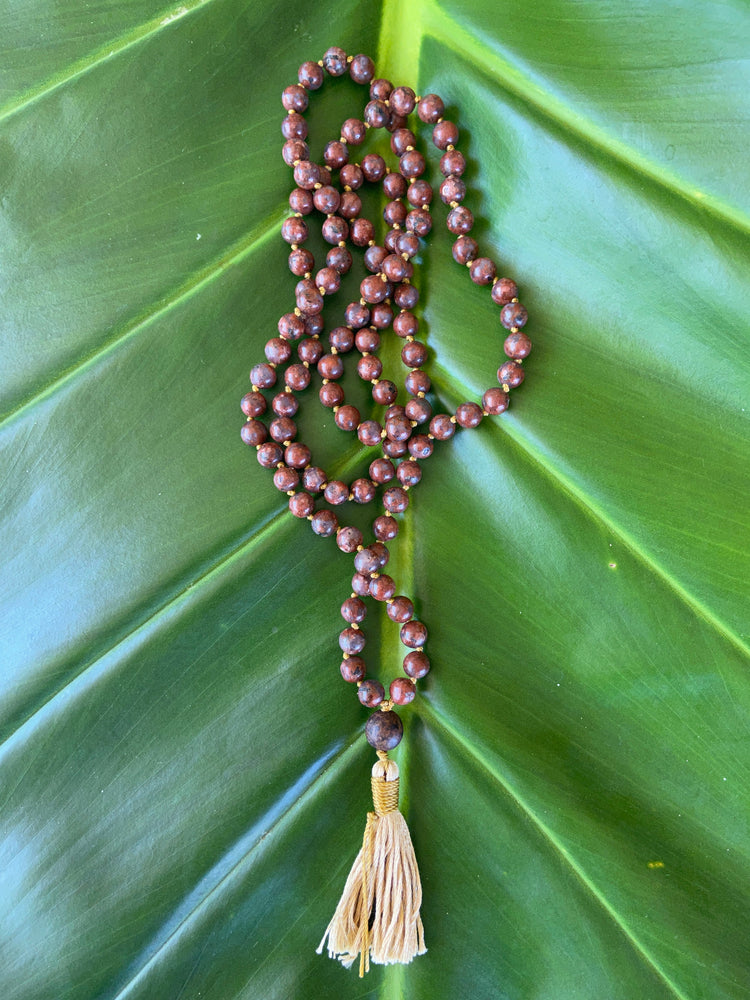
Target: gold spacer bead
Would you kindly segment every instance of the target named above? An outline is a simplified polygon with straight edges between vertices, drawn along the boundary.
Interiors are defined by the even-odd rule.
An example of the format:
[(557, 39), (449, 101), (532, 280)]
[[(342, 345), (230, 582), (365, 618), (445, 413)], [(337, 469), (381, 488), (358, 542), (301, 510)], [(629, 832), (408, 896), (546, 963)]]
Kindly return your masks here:
[(501, 387), (505, 393), (506, 391), (506, 393), (510, 391), (510, 386), (506, 383), (502, 383)]
[(297, 307), (295, 307), (293, 311), (294, 315), (298, 317), (302, 315), (301, 310)]
[(348, 55), (346, 60), (347, 62), (347, 64), (349, 64), (353, 61), (354, 57), (355, 56), (349, 55)]
[(380, 435), (381, 439), (385, 439), (387, 436), (387, 432), (384, 427), (383, 429), (381, 429)]
[(415, 147), (411, 146), (413, 145), (408, 145), (405, 151), (414, 151)]
[(520, 302), (519, 301), (518, 297), (514, 297), (512, 300), (511, 298), (511, 302), (516, 303)]
[(346, 653), (342, 653), (342, 658), (345, 660), (349, 658), (350, 654)]
[(304, 273), (303, 277), (307, 280), (309, 280), (311, 277), (311, 272), (308, 271)]
[(253, 392), (257, 392), (260, 391), (258, 386), (255, 384), (251, 384), (251, 387)]
[(449, 203), (450, 208), (455, 208), (459, 207), (459, 202), (458, 202), (454, 200)]
[(314, 516), (315, 515), (309, 514), (311, 515), (307, 515), (306, 518), (308, 521), (312, 521)]
[(321, 60), (318, 60), (317, 64), (322, 68), (323, 66), (324, 68), (324, 62), (321, 58)]
[(294, 243), (290, 245), (290, 249), (293, 251), (295, 251), (299, 249), (299, 245), (295, 243)]
[(423, 391), (419, 391), (417, 394), (417, 398), (421, 398), (423, 399), (425, 398), (425, 394)]
[(293, 490), (288, 490), (290, 491), (286, 491), (286, 495), (290, 497), (291, 497), (295, 495), (295, 491)]
[(446, 147), (446, 151), (453, 151), (455, 150), (455, 146), (452, 144), (448, 144)]
[(450, 422), (454, 424), (458, 423), (457, 422), (457, 419), (454, 414), (450, 418)]
[(359, 630), (359, 624), (355, 622), (356, 623), (349, 623), (350, 627), (356, 630)]
[(381, 703), (380, 708), (381, 711), (391, 711), (393, 704), (391, 699), (386, 699)]

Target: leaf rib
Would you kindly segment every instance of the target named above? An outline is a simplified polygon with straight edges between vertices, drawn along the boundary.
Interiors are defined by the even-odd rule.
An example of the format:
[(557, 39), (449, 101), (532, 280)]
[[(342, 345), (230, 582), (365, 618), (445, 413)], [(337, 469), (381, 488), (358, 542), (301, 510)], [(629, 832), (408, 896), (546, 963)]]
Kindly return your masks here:
[(165, 28), (200, 8), (207, 6), (213, 0), (187, 0), (179, 5), (173, 4), (154, 18), (133, 28), (107, 44), (81, 58), (37, 86), (19, 95), (0, 109), (0, 123), (5, 121), (101, 65), (114, 57), (152, 37)]
[(102, 343), (92, 352), (80, 358), (77, 362), (8, 412), (0, 421), (0, 431), (15, 421), (24, 417), (30, 409), (60, 391), (81, 373), (93, 367), (119, 347), (148, 327), (151, 323), (164, 316), (203, 290), (228, 270), (240, 264), (252, 253), (276, 233), (289, 210), (280, 208), (268, 216), (263, 222), (231, 245), (218, 257), (201, 269), (191, 275), (171, 292), (134, 318)]
[(558, 856), (562, 859), (624, 936), (636, 953), (655, 973), (677, 1000), (691, 1000), (672, 980), (656, 959), (617, 912), (592, 880), (559, 840), (554, 832), (534, 810), (517, 789), (486, 760), (479, 749), (453, 726), (426, 699), (420, 702), (421, 711), (431, 717), (432, 721), (454, 740), (489, 777), (498, 784), (506, 795), (538, 831)]

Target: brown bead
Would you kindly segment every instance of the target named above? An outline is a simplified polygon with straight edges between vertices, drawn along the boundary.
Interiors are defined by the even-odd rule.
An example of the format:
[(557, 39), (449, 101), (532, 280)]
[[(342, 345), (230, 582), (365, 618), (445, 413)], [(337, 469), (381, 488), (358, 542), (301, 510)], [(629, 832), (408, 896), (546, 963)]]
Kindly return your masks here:
[(350, 656), (341, 662), (340, 667), (341, 674), (344, 680), (351, 683), (355, 683), (363, 679), (366, 673), (366, 665), (364, 660), (358, 656)]
[(288, 313), (281, 316), (278, 322), (277, 327), (280, 335), (282, 339), (293, 341), (298, 339), (304, 334), (305, 330), (304, 320), (299, 316), (293, 313)]
[(379, 444), (381, 440), (381, 434), (382, 428), (379, 422), (374, 420), (366, 420), (361, 423), (357, 429), (358, 438), (362, 444), (368, 447), (373, 447)]
[(350, 491), (348, 485), (342, 481), (338, 480), (333, 480), (328, 482), (323, 493), (325, 500), (333, 506), (340, 505), (348, 500)]
[(289, 509), (294, 516), (304, 520), (313, 513), (315, 504), (313, 499), (307, 492), (296, 492), (289, 500)]
[(464, 173), (466, 166), (466, 162), (464, 156), (457, 150), (449, 150), (444, 153), (440, 161), (440, 169), (442, 174), (447, 177), (451, 175), (460, 176)]
[(341, 216), (348, 220), (355, 219), (360, 213), (362, 209), (362, 202), (358, 195), (352, 192), (344, 192), (340, 200), (338, 211)]
[(320, 183), (320, 169), (317, 164), (307, 160), (302, 160), (295, 165), (293, 173), (295, 184), (299, 187), (306, 190), (312, 190), (316, 183)]
[(526, 309), (519, 303), (511, 302), (503, 306), (500, 315), (501, 324), (508, 329), (523, 327), (529, 318)]
[(389, 302), (385, 301), (382, 303), (373, 304), (371, 311), (371, 324), (378, 329), (386, 329), (393, 323), (393, 310)]
[(409, 232), (401, 232), (399, 236), (396, 249), (399, 254), (405, 254), (408, 258), (412, 258), (418, 253), (420, 248), (419, 239), (415, 233)]
[(378, 710), (371, 715), (366, 724), (365, 732), (368, 743), (377, 750), (388, 752), (396, 748), (401, 741), (403, 734), (403, 726), (399, 717), (395, 712)]
[(399, 309), (406, 310), (413, 310), (419, 300), (419, 291), (413, 284), (401, 284), (395, 288), (393, 298), (396, 305)]
[(387, 437), (382, 443), (382, 450), (384, 455), (391, 459), (397, 459), (406, 455), (409, 449), (407, 441), (396, 441)]
[(325, 214), (333, 214), (337, 212), (340, 204), (341, 197), (338, 191), (330, 185), (326, 185), (314, 191), (313, 198), (313, 203), (316, 209)]
[(424, 156), (417, 150), (409, 150), (401, 155), (399, 161), (399, 168), (403, 176), (412, 180), (422, 175), (426, 168), (426, 162)]
[(327, 354), (320, 359), (317, 365), (317, 369), (322, 378), (337, 380), (344, 374), (344, 364), (342, 359), (339, 354)]
[(409, 678), (404, 677), (394, 678), (390, 685), (389, 692), (391, 700), (396, 704), (403, 705), (408, 704), (413, 701), (416, 695), (416, 687), (414, 681)]
[(242, 425), (240, 433), (243, 443), (251, 447), (261, 445), (266, 441), (267, 435), (267, 429), (263, 423), (254, 419), (249, 419), (246, 423)]
[(443, 117), (445, 106), (441, 98), (435, 94), (427, 94), (421, 98), (417, 106), (418, 117), (425, 123), (429, 124), (433, 124), (437, 123), (439, 119)]
[(370, 575), (379, 571), (382, 567), (382, 559), (380, 553), (372, 547), (368, 546), (357, 552), (354, 558), (354, 564), (356, 571), (365, 575)]
[(433, 443), (426, 434), (417, 434), (412, 436), (408, 443), (408, 450), (412, 458), (419, 460), (429, 458), (433, 451)]
[(327, 266), (336, 270), (341, 275), (347, 274), (352, 265), (352, 256), (348, 249), (344, 247), (335, 246), (330, 249), (326, 256), (326, 262)]
[(321, 386), (319, 392), (319, 397), (321, 404), (325, 407), (332, 409), (343, 404), (345, 397), (343, 388), (337, 382), (329, 382)]
[(366, 181), (372, 183), (380, 181), (386, 174), (386, 163), (382, 156), (378, 154), (370, 153), (363, 158), (361, 165), (362, 172)]
[(265, 397), (258, 391), (253, 391), (242, 397), (241, 404), (242, 411), (246, 416), (251, 417), (259, 416), (266, 412), (267, 404)]
[(355, 336), (352, 330), (347, 327), (336, 327), (329, 333), (329, 342), (332, 349), (334, 348), (340, 353), (348, 353), (354, 345)]
[(509, 394), (499, 387), (493, 387), (485, 391), (482, 398), (483, 407), (489, 414), (494, 415), (500, 414), (508, 408), (509, 398)]
[(388, 252), (385, 248), (378, 245), (372, 245), (366, 250), (364, 256), (364, 263), (366, 268), (375, 275), (379, 274), (382, 270), (382, 265), (384, 261), (388, 256)]
[(336, 539), (338, 548), (343, 552), (348, 553), (355, 552), (362, 543), (363, 539), (362, 533), (358, 528), (351, 526), (345, 526), (338, 530)]
[(364, 180), (364, 173), (359, 165), (350, 163), (342, 167), (339, 176), (339, 180), (342, 187), (348, 187), (355, 191), (362, 187)]
[(309, 468), (304, 468), (302, 475), (302, 482), (304, 489), (312, 493), (319, 493), (322, 489), (327, 480), (326, 472), (320, 467), (310, 466)]
[(300, 84), (308, 90), (315, 90), (319, 89), (323, 82), (324, 78), (323, 70), (317, 63), (310, 61), (306, 61), (300, 67), (298, 73), (298, 79)]
[(307, 109), (309, 101), (308, 95), (304, 87), (298, 84), (286, 87), (282, 93), (282, 104), (285, 110), (301, 113)]
[(366, 124), (375, 129), (383, 128), (389, 123), (389, 110), (384, 101), (375, 99), (368, 102), (364, 110), (364, 120)]
[(316, 511), (310, 521), (313, 532), (322, 537), (328, 537), (334, 534), (338, 527), (338, 520), (334, 512), (326, 509)]
[(269, 432), (274, 441), (281, 443), (293, 440), (297, 432), (296, 424), (290, 418), (284, 417), (280, 417), (271, 421), (269, 428)]
[(373, 531), (376, 538), (380, 541), (384, 542), (389, 541), (396, 537), (398, 533), (398, 522), (392, 517), (381, 515), (373, 521)]
[(400, 463), (397, 470), (397, 477), (402, 486), (407, 486), (411, 487), (417, 485), (420, 481), (422, 477), (422, 472), (421, 468), (417, 462), (410, 459)]
[(298, 282), (295, 289), (296, 305), (302, 313), (314, 315), (322, 311), (324, 303), (323, 298), (312, 280), (308, 279), (304, 279)]
[(355, 431), (360, 422), (360, 414), (355, 406), (347, 404), (338, 409), (335, 415), (335, 420), (336, 424), (341, 430), (348, 431)]
[(431, 185), (426, 181), (421, 179), (415, 180), (409, 185), (407, 192), (407, 199), (412, 206), (420, 208), (430, 204), (433, 196), (433, 191)]
[(408, 213), (405, 220), (405, 224), (409, 232), (413, 233), (418, 237), (424, 238), (428, 235), (432, 228), (432, 218), (429, 212), (424, 208), (415, 209)]
[(403, 198), (407, 189), (407, 183), (405, 178), (398, 172), (390, 172), (383, 179), (382, 185), (384, 194), (390, 199), (396, 199)]
[(410, 436), (412, 432), (411, 422), (404, 416), (402, 417), (393, 417), (386, 420), (385, 427), (388, 437), (394, 441), (406, 441)]
[(308, 133), (308, 128), (306, 120), (300, 114), (294, 113), (290, 113), (287, 117), (283, 119), (281, 129), (283, 137), (287, 140), (305, 140)]
[(395, 468), (392, 462), (388, 459), (382, 458), (378, 458), (371, 463), (368, 470), (371, 478), (376, 484), (381, 485), (391, 481), (395, 476)]
[(398, 417), (402, 417), (405, 415), (405, 411), (404, 407), (396, 404), (389, 406), (384, 415), (384, 421)]
[(341, 277), (338, 271), (331, 267), (324, 267), (317, 272), (314, 280), (316, 286), (321, 293), (329, 294), (334, 294), (340, 288)]
[(352, 302), (345, 308), (345, 318), (346, 324), (354, 330), (359, 329), (369, 324), (370, 319), (370, 313), (369, 309), (358, 302)]
[(370, 596), (369, 591), (370, 578), (361, 574), (355, 573), (352, 578), (351, 585), (352, 591), (356, 594), (363, 597)]
[[(283, 223), (281, 229), (281, 235), (283, 240), (289, 244), (300, 244), (305, 242), (309, 234), (307, 224), (301, 219), (293, 216), (286, 219)], [(304, 190), (300, 188), (295, 190)]]
[(250, 380), (253, 385), (263, 389), (272, 387), (276, 382), (277, 377), (275, 370), (270, 364), (261, 363), (256, 365), (251, 369), (250, 376)]
[(383, 504), (386, 510), (393, 514), (398, 513), (403, 513), (407, 508), (409, 504), (409, 497), (407, 492), (401, 487), (391, 487), (384, 492), (383, 497)]
[(401, 234), (401, 231), (396, 229), (391, 229), (386, 234), (383, 242), (385, 248), (389, 254), (396, 253), (397, 249), (398, 240)]
[(299, 483), (299, 475), (297, 471), (284, 466), (275, 471), (273, 477), (274, 486), (282, 492), (287, 492), (296, 488)]
[(363, 299), (368, 303), (378, 303), (383, 301), (388, 295), (388, 284), (378, 275), (372, 275), (363, 279), (360, 284), (360, 293)]
[(400, 624), (405, 623), (412, 619), (414, 611), (413, 605), (410, 599), (403, 595), (398, 595), (388, 604), (386, 609), (388, 617), (393, 621)]
[(344, 121), (341, 128), (341, 136), (348, 144), (355, 145), (359, 145), (364, 141), (367, 131), (364, 124), (360, 119), (354, 118), (349, 118)]
[[(301, 442), (294, 442), (286, 447), (284, 455), (284, 460), (286, 464), (292, 468), (300, 470), (304, 469), (309, 464), (311, 457), (311, 453), (309, 447)], [(305, 486), (306, 490), (309, 487)]]
[(321, 233), (325, 241), (330, 244), (337, 244), (346, 241), (349, 235), (349, 225), (347, 221), (338, 215), (333, 215), (326, 218), (321, 227)]
[(260, 465), (265, 468), (275, 468), (283, 458), (283, 449), (277, 444), (273, 442), (266, 442), (260, 446), (257, 452), (257, 458)]
[(372, 389), (372, 397), (375, 402), (380, 405), (389, 405), (394, 402), (397, 397), (398, 390), (395, 384), (389, 380), (380, 380)]
[(429, 421), (432, 415), (432, 405), (424, 398), (415, 397), (408, 401), (405, 408), (407, 418), (411, 421), (419, 425)]
[(290, 139), (285, 141), (282, 147), (282, 157), (287, 166), (293, 167), (296, 161), (304, 161), (309, 160), (309, 147), (305, 141), (297, 139)]
[(418, 341), (412, 341), (406, 343), (403, 347), (401, 353), (401, 358), (404, 364), (408, 367), (413, 368), (421, 366), (427, 361), (428, 353), (426, 345)]
[(428, 632), (426, 627), (423, 623), (416, 620), (411, 620), (402, 625), (400, 632), (401, 642), (408, 647), (415, 649), (424, 646), (427, 640)]
[(374, 75), (375, 67), (371, 58), (362, 54), (354, 56), (349, 66), (349, 72), (352, 79), (357, 84), (364, 85), (369, 84)]
[(393, 89), (393, 84), (388, 80), (384, 78), (372, 79), (369, 92), (371, 98), (384, 101), (388, 100)]
[(322, 60), (324, 69), (332, 76), (338, 77), (346, 73), (348, 67), (347, 56), (344, 50), (337, 46), (331, 46), (325, 52)]
[(301, 277), (305, 274), (310, 272), (314, 265), (314, 258), (311, 252), (301, 248), (296, 250), (291, 251), (288, 258), (290, 271), (297, 277)]
[(358, 687), (358, 698), (363, 705), (371, 708), (381, 704), (385, 696), (384, 688), (380, 682), (372, 679), (367, 679)]
[(479, 425), (483, 417), (482, 409), (478, 404), (471, 402), (465, 402), (458, 406), (455, 414), (457, 422), (462, 428), (473, 428)]
[(439, 190), (442, 201), (446, 204), (463, 201), (466, 194), (466, 184), (459, 178), (451, 175), (444, 180), (441, 185)]
[(272, 401), (272, 407), (273, 411), (277, 416), (284, 417), (294, 417), (299, 407), (299, 402), (293, 393), (289, 391), (285, 391), (277, 394)]
[(379, 358), (375, 356), (362, 357), (358, 362), (357, 369), (359, 377), (365, 381), (370, 382), (378, 378), (382, 372), (383, 366)]
[(414, 110), (416, 103), (416, 96), (414, 91), (408, 86), (400, 86), (393, 90), (389, 98), (390, 105), (397, 114), (407, 116)]
[(394, 331), (400, 338), (413, 337), (417, 334), (419, 327), (418, 321), (415, 315), (407, 310), (403, 310), (394, 318), (393, 325)]
[(298, 345), (297, 351), (300, 362), (307, 363), (307, 365), (316, 365), (323, 354), (323, 345), (318, 337), (306, 337)]
[(357, 218), (352, 221), (350, 231), (351, 242), (356, 246), (361, 247), (367, 246), (374, 238), (375, 232), (373, 224), (370, 220), (363, 218)]
[(408, 262), (396, 254), (390, 254), (384, 260), (382, 264), (382, 269), (385, 274), (388, 281), (395, 282), (399, 282), (407, 275), (409, 268)]
[(443, 120), (435, 125), (432, 136), (432, 140), (435, 146), (439, 149), (445, 150), (450, 145), (454, 145), (458, 142), (459, 134), (458, 128), (454, 123), (447, 120)]
[(289, 199), (289, 204), (292, 211), (305, 215), (310, 214), (314, 207), (313, 192), (299, 188), (295, 188), (290, 192)]
[(515, 361), (508, 361), (499, 368), (497, 375), (500, 385), (506, 385), (512, 388), (518, 386), (523, 382), (525, 375), (524, 369), (521, 364)]
[[(304, 321), (305, 333), (310, 337), (319, 337), (323, 330), (324, 324), (323, 317), (317, 314), (313, 315), (312, 314), (303, 316)], [(302, 349), (301, 344), (297, 351)], [(320, 353), (322, 354), (322, 349)]]
[(469, 271), (471, 279), (475, 284), (482, 285), (490, 285), (494, 281), (496, 274), (496, 267), (494, 263), (491, 259), (484, 257), (474, 259), (469, 266)]
[(392, 598), (395, 593), (395, 583), (391, 577), (385, 574), (382, 574), (376, 578), (370, 580), (369, 589), (370, 596), (379, 601), (383, 602)]
[(405, 673), (410, 677), (414, 679), (419, 679), (425, 676), (429, 672), (430, 666), (430, 662), (427, 656), (423, 652), (415, 650), (406, 655), (403, 662), (403, 668)]
[[(413, 132), (408, 128), (399, 128), (392, 133), (390, 143), (393, 153), (399, 156), (406, 152), (409, 146), (416, 147), (416, 138)], [(406, 184), (404, 180), (402, 191), (401, 197), (406, 191)], [(385, 183), (388, 179), (387, 177), (384, 182)], [(395, 176), (403, 176), (399, 174)]]
[(506, 339), (504, 343), (504, 350), (507, 356), (513, 359), (521, 359), (527, 357), (531, 350), (532, 345), (530, 340), (527, 335), (520, 331), (515, 333), (511, 333)]
[(449, 231), (457, 235), (467, 234), (473, 226), (474, 222), (472, 213), (464, 206), (459, 206), (452, 209), (447, 218), (446, 224)]
[(452, 253), (455, 261), (463, 266), (474, 260), (478, 253), (478, 244), (473, 238), (466, 236), (461, 236), (453, 243)]
[(393, 200), (387, 203), (383, 211), (383, 217), (385, 221), (390, 227), (403, 226), (406, 220), (408, 212), (407, 207), (400, 201)]
[(454, 436), (455, 430), (455, 425), (451, 420), (449, 416), (445, 414), (437, 414), (430, 420), (430, 433), (438, 440), (447, 440)]
[(390, 558), (390, 552), (385, 544), (379, 541), (377, 541), (368, 546), (377, 553), (380, 559), (381, 567), (385, 567), (388, 563)]
[(419, 369), (415, 369), (410, 371), (405, 380), (405, 386), (408, 392), (414, 395), (420, 392), (428, 392), (431, 387), (431, 381), (428, 375), (423, 371)]
[(351, 492), (354, 502), (361, 504), (365, 504), (373, 502), (377, 493), (375, 485), (369, 479), (363, 478), (358, 478), (351, 483)]
[(360, 353), (365, 354), (377, 352), (381, 344), (380, 334), (375, 330), (369, 328), (365, 328), (358, 331), (355, 336), (355, 346)]
[(332, 170), (338, 170), (348, 162), (349, 152), (345, 143), (338, 140), (334, 140), (327, 143), (323, 153), (323, 158), (327, 167)]
[(504, 305), (509, 303), (518, 296), (518, 288), (515, 282), (507, 278), (501, 278), (492, 285), (491, 296), (494, 302), (500, 305)]
[(287, 386), (295, 392), (304, 390), (310, 383), (310, 370), (302, 364), (293, 364), (286, 369), (284, 378)]
[(339, 646), (344, 653), (355, 655), (359, 653), (364, 649), (366, 642), (365, 637), (361, 630), (352, 628), (346, 628), (339, 633)]

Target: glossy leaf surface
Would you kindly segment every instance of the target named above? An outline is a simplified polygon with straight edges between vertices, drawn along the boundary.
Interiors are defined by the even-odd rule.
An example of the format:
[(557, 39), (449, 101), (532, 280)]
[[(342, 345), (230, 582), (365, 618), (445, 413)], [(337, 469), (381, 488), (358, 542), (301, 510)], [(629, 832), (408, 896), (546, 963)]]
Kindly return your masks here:
[[(748, 195), (746, 177), (749, 16), (741, 4), (570, 2), (511, 3), (261, 4), (211, 0), (164, 8), (146, 1), (79, 4), (0, 5), (0, 236), (3, 366), (0, 433), (3, 475), (0, 739), (0, 985), (7, 1000), (344, 997), (740, 1000), (749, 995), (747, 886), (750, 881), (748, 615)], [(364, 829), (371, 758), (361, 733), (367, 714), (338, 675), (339, 604), (348, 593), (352, 561), (295, 519), (237, 435), (248, 372), (294, 296), (279, 231), (291, 179), (280, 158), (280, 90), (332, 43), (378, 55), (378, 73), (444, 97), (459, 126), (479, 244), (521, 287), (534, 348), (509, 412), (445, 444), (428, 460), (393, 549), (392, 571), (428, 626), (432, 670), (405, 717), (403, 802), (422, 871), (428, 954), (408, 967), (374, 968), (365, 981), (315, 953)], [(452, 260), (439, 206), (416, 280), (436, 402), (448, 409), (493, 385), (502, 350), (496, 307)], [(330, 470), (353, 478), (372, 457), (335, 429), (308, 390), (300, 425)], [(336, 80), (314, 97), (309, 118), (314, 152), (363, 101), (353, 83)], [(386, 682), (399, 671), (398, 632), (372, 609), (366, 625), (371, 669)], [(395, 370), (399, 345), (386, 345), (383, 359)]]

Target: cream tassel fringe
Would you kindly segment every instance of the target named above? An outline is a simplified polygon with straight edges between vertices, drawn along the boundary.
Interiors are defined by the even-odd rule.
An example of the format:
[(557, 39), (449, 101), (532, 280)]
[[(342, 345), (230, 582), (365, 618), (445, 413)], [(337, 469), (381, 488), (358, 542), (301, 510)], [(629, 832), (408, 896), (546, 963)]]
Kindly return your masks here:
[(317, 950), (320, 955), (326, 942), (329, 957), (339, 959), (347, 969), (360, 956), (360, 978), (368, 971), (370, 960), (376, 964), (409, 963), (417, 955), (425, 953), (423, 926), (419, 912), (422, 898), (421, 882), (412, 843), (406, 822), (398, 809), (399, 770), (395, 762), (388, 760), (386, 752), (378, 751), (379, 761), (373, 766), (371, 782), (375, 811), (368, 814), (362, 849), (356, 857), (334, 915)]

